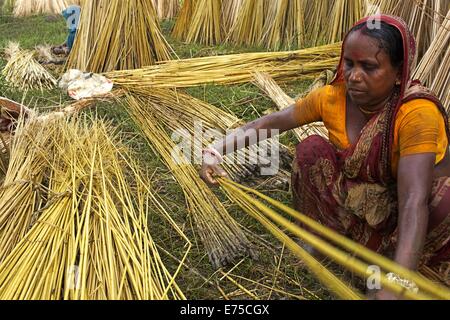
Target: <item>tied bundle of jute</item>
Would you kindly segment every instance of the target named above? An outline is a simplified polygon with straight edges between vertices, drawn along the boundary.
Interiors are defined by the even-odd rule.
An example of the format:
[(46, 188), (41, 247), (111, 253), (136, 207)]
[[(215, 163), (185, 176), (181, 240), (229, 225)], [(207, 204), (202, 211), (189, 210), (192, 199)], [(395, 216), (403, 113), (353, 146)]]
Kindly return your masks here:
[(441, 100), (448, 113), (450, 106), (450, 80), (449, 76), (450, 70), (450, 10), (449, 10), (445, 19), (430, 46), (423, 56), (414, 73), (413, 78), (419, 79), (423, 84), (428, 86)]
[(62, 117), (30, 119), (20, 125), (16, 132), (11, 150), (11, 159), (6, 180), (1, 189), (0, 198), (0, 240), (2, 249), (0, 259), (0, 299), (81, 299), (85, 300), (112, 299), (116, 300), (183, 299), (184, 295), (176, 284), (175, 278), (180, 268), (173, 274), (166, 269), (151, 234), (148, 224), (149, 215), (157, 213), (165, 216), (186, 243), (186, 255), (190, 249), (190, 242), (173, 222), (165, 210), (165, 206), (154, 193), (146, 176), (139, 168), (110, 125), (97, 121), (90, 123), (81, 119), (66, 120)]
[(13, 12), (16, 17), (21, 17), (42, 14), (61, 14), (61, 12), (71, 4), (75, 4), (79, 5), (81, 1), (79, 0), (14, 0), (4, 5), (14, 6)]
[(54, 88), (57, 82), (55, 78), (42, 66), (34, 59), (34, 52), (21, 49), (17, 43), (10, 42), (5, 50), (6, 56), (8, 61), (2, 72), (2, 74), (10, 85), (21, 90), (38, 89), (42, 91), (45, 89), (50, 89)]
[(186, 37), (186, 41), (189, 43), (193, 42), (197, 42), (204, 45), (209, 45), (220, 44), (224, 36), (224, 34), (221, 22), (221, 16), (222, 0), (197, 0), (194, 7), (193, 14)]
[(152, 0), (153, 4), (155, 8), (159, 19), (162, 20), (170, 19), (174, 18), (177, 15), (180, 8), (180, 1), (178, 0)]
[(134, 69), (155, 64), (158, 61), (170, 60), (174, 53), (170, 46), (163, 36), (155, 9), (151, 1), (141, 0), (124, 1), (120, 0), (101, 0), (97, 1), (88, 1), (83, 5), (80, 20), (80, 26), (66, 67), (80, 70), (98, 73), (115, 70)]
[(341, 43), (305, 49), (296, 51), (249, 53), (187, 59), (170, 61), (154, 66), (133, 70), (128, 70), (109, 72), (104, 74), (116, 84), (127, 89), (154, 87), (174, 88), (191, 87), (206, 84), (216, 84), (227, 85), (252, 82), (254, 72), (264, 72), (272, 76), (275, 80), (284, 82), (296, 79), (313, 79), (325, 70), (335, 68), (339, 61), (341, 47)]
[[(218, 139), (233, 130), (238, 130), (238, 127), (244, 125), (244, 122), (234, 115), (215, 106), (195, 98), (185, 93), (174, 90), (161, 88), (134, 88), (131, 92), (145, 98), (147, 107), (156, 118), (169, 130), (181, 139), (188, 142), (192, 148), (191, 161), (197, 163), (201, 161), (203, 148), (207, 147)], [(288, 152), (286, 147), (274, 140), (269, 139), (234, 153), (224, 156), (224, 168), (233, 179), (240, 181), (253, 177), (258, 177), (263, 166), (270, 164), (271, 150), (277, 150), (282, 154)], [(277, 176), (281, 179), (286, 178), (281, 170)]]

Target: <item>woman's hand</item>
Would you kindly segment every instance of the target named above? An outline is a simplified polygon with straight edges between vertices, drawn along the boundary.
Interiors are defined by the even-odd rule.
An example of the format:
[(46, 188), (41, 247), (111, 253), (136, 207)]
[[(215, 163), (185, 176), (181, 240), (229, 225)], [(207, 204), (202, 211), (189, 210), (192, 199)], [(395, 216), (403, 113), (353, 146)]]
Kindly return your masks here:
[(225, 177), (227, 176), (226, 172), (221, 168), (220, 164), (207, 164), (204, 160), (200, 171), (200, 177), (209, 185), (213, 186), (219, 184), (214, 176)]
[(217, 185), (218, 183), (214, 176), (225, 177), (227, 176), (226, 172), (222, 169), (220, 165), (223, 161), (222, 155), (214, 148), (207, 148), (202, 151), (202, 158), (203, 156), (202, 166), (200, 172), (200, 177), (209, 185)]
[[(220, 166), (223, 160), (223, 155), (226, 154), (225, 150), (230, 153), (238, 150), (241, 148), (248, 147), (256, 143), (295, 128), (299, 126), (295, 113), (296, 105), (294, 104), (289, 107), (278, 112), (270, 114), (251, 122), (236, 130), (232, 133), (226, 136), (222, 141), (218, 142), (212, 147), (204, 149), (202, 153), (203, 159), (203, 163), (200, 172), (200, 176), (208, 185), (217, 185), (218, 183), (214, 176), (226, 177), (226, 173)], [(257, 136), (256, 142), (253, 138), (256, 130)], [(218, 150), (221, 150), (220, 154)]]

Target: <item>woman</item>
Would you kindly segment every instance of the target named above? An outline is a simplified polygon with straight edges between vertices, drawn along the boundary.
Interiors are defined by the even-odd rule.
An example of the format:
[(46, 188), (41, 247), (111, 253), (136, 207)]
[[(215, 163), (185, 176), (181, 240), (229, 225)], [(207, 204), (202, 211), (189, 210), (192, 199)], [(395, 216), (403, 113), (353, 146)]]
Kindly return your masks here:
[[(298, 145), (293, 166), (292, 185), (295, 208), (331, 228), (372, 249), (387, 255), (392, 251), (394, 261), (405, 267), (416, 271), (421, 264), (434, 265), (449, 262), (450, 158), (448, 149), (449, 133), (447, 116), (440, 102), (426, 89), (409, 77), (415, 56), (415, 42), (405, 23), (399, 18), (383, 15), (374, 18), (382, 20), (379, 28), (373, 28), (373, 17), (361, 20), (350, 30), (344, 40), (341, 60), (336, 78), (331, 85), (314, 91), (287, 109), (261, 118), (244, 126), (243, 130), (278, 129), (282, 132), (316, 121), (323, 121), (329, 132), (329, 141), (317, 136), (311, 136)], [(232, 134), (211, 148), (204, 150), (204, 162), (200, 174), (206, 182), (215, 184), (214, 174), (225, 175), (218, 165), (225, 150), (248, 137)], [(376, 294), (379, 299), (396, 298), (388, 292), (381, 291)], [(217, 161), (205, 163), (212, 158)]]

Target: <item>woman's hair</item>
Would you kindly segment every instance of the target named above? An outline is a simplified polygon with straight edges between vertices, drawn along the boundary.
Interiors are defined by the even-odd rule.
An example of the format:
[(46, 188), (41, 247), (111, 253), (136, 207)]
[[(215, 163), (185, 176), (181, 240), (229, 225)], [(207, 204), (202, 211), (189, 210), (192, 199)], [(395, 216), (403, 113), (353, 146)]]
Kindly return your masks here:
[(404, 55), (403, 40), (400, 31), (394, 26), (390, 25), (383, 21), (381, 21), (380, 28), (368, 28), (366, 23), (362, 23), (353, 27), (349, 33), (360, 30), (361, 33), (374, 39), (378, 40), (381, 49), (384, 49), (390, 58), (391, 64), (395, 67), (400, 66), (404, 59)]

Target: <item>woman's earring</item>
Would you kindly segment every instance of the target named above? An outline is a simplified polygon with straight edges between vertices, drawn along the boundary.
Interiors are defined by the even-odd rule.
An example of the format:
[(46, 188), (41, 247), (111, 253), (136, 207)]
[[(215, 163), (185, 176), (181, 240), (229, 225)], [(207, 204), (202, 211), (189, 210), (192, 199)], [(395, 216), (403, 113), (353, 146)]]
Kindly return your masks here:
[(400, 80), (396, 80), (395, 84), (396, 86), (400, 86), (401, 85), (401, 81)]

